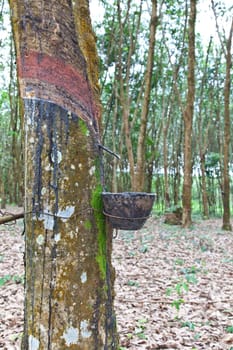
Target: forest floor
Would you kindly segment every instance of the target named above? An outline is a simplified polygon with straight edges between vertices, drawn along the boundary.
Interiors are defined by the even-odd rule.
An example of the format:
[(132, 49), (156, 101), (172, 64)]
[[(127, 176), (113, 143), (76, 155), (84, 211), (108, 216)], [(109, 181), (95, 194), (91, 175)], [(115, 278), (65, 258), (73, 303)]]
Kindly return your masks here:
[[(193, 226), (189, 229), (183, 229), (179, 226), (171, 226), (164, 224), (163, 218), (151, 218), (142, 230), (134, 232), (119, 231), (117, 236), (114, 240), (113, 261), (116, 271), (115, 287), (116, 291), (115, 304), (120, 342), (120, 349), (143, 350), (164, 349), (215, 350), (233, 350), (233, 233), (221, 231), (221, 219), (214, 219), (202, 221), (194, 220)], [(22, 233), (23, 229), (23, 221), (19, 219), (15, 225), (0, 225), (1, 244), (0, 249), (0, 349), (9, 350), (20, 349), (20, 339), (22, 334), (23, 314), (23, 251), (24, 245)]]

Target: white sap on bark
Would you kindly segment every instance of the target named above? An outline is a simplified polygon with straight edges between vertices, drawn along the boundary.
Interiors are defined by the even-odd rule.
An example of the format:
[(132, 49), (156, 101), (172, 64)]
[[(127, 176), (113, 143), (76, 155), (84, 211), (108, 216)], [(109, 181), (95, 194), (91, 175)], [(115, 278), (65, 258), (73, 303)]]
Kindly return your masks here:
[(38, 339), (37, 339), (31, 335), (29, 337), (29, 350), (38, 350), (39, 348), (40, 343), (39, 343)]

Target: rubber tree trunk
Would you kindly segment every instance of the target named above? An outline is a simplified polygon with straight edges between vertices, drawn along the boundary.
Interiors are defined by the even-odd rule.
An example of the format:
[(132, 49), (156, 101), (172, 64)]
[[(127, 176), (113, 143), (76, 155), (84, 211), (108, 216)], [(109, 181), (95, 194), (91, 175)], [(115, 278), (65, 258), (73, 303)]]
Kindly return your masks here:
[[(140, 31), (141, 11), (140, 13), (136, 27), (134, 29), (134, 34), (130, 36), (130, 43), (126, 67), (123, 67), (123, 51), (125, 18), (122, 17), (121, 1), (119, 0), (117, 2), (118, 13), (119, 31), (118, 53), (119, 53), (118, 63), (120, 91), (120, 101), (122, 108), (122, 116), (124, 131), (125, 141), (129, 166), (129, 171), (131, 186), (132, 190), (138, 192), (145, 191), (145, 166), (146, 138), (151, 91), (151, 84), (154, 61), (155, 33), (158, 24), (157, 7), (157, 0), (151, 0), (151, 5), (152, 5), (150, 22), (149, 45), (148, 49), (146, 67), (144, 75), (144, 80), (142, 97), (140, 99), (142, 107), (140, 119), (140, 127), (137, 144), (136, 158), (133, 151), (132, 126), (130, 122), (130, 106), (131, 102), (130, 87), (130, 74), (132, 57), (135, 51), (135, 40)], [(128, 2), (129, 7), (132, 2)], [(125, 71), (125, 78), (124, 75), (124, 69)]]
[(219, 25), (218, 18), (215, 5), (213, 0), (211, 0), (212, 9), (214, 14), (215, 19), (216, 27), (222, 50), (224, 54), (226, 61), (226, 70), (224, 86), (224, 141), (223, 150), (223, 172), (222, 174), (223, 178), (222, 189), (223, 211), (223, 218), (222, 229), (232, 231), (232, 226), (230, 220), (231, 213), (230, 212), (230, 175), (229, 171), (230, 149), (230, 145), (231, 133), (230, 129), (231, 124), (230, 115), (230, 106), (231, 84), (232, 55), (231, 51), (232, 51), (233, 25), (233, 18), (231, 18), (231, 24), (228, 38), (225, 35), (224, 40), (220, 30)]
[(205, 169), (205, 154), (201, 154), (200, 160), (201, 170), (201, 192), (202, 196), (203, 212), (203, 217), (205, 218), (209, 218), (209, 209), (208, 202), (207, 187)]
[(17, 56), (17, 62), (20, 91), (24, 104), (25, 191), (25, 210), (26, 236), (25, 267), (26, 271), (25, 286), (25, 316), (22, 349), (26, 350), (51, 349), (75, 349), (80, 350), (117, 349), (117, 341), (115, 317), (113, 309), (113, 293), (114, 273), (111, 263), (112, 235), (111, 229), (106, 225), (102, 210), (101, 192), (102, 188), (100, 142), (98, 119), (100, 114), (96, 50), (89, 15), (88, 0), (70, 1), (66, 0), (60, 1), (12, 0), (11, 5), (13, 26)]
[(230, 103), (231, 81), (232, 55), (231, 52), (232, 45), (233, 27), (233, 19), (232, 19), (230, 31), (229, 36), (226, 43), (226, 50), (225, 54), (226, 58), (226, 71), (224, 89), (224, 145), (223, 149), (224, 157), (223, 182), (223, 210), (224, 208), (223, 216), (223, 220), (222, 229), (232, 231), (232, 226), (230, 220), (231, 220), (230, 216), (230, 178), (229, 169), (230, 149), (231, 131), (230, 124), (231, 126), (230, 113)]
[(183, 209), (183, 213), (182, 222), (183, 227), (190, 227), (192, 222), (191, 215), (192, 186), (192, 127), (194, 107), (195, 91), (195, 32), (196, 10), (196, 0), (191, 0), (190, 3), (189, 28), (188, 51), (188, 77), (187, 75), (188, 88), (186, 104), (185, 109), (183, 114), (184, 124), (184, 176), (182, 196)]
[(152, 9), (150, 22), (149, 45), (147, 61), (146, 65), (145, 78), (145, 86), (144, 95), (142, 103), (142, 108), (140, 122), (140, 129), (138, 138), (137, 151), (137, 156), (136, 169), (133, 182), (132, 187), (134, 191), (145, 191), (145, 169), (146, 147), (146, 138), (148, 119), (149, 110), (151, 94), (151, 89), (152, 75), (154, 63), (154, 56), (155, 40), (156, 30), (158, 23), (157, 4), (157, 0), (151, 0), (152, 5)]

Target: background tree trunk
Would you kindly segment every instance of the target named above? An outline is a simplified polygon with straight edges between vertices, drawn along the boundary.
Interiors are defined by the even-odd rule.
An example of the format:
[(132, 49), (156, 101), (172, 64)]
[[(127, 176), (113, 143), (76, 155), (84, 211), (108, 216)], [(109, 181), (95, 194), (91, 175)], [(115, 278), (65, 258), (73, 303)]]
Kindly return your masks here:
[(135, 173), (134, 180), (132, 187), (134, 191), (145, 191), (145, 152), (146, 154), (145, 142), (147, 130), (148, 117), (150, 101), (151, 91), (151, 85), (154, 61), (155, 36), (158, 23), (157, 8), (157, 0), (152, 0), (152, 8), (150, 24), (149, 45), (147, 61), (145, 75), (145, 85), (140, 123), (140, 128), (138, 140), (137, 153), (136, 169)]
[(117, 341), (115, 317), (113, 310), (113, 293), (114, 273), (111, 263), (112, 235), (111, 229), (107, 226), (102, 212), (101, 187), (101, 176), (99, 121), (100, 109), (97, 67), (97, 58), (94, 37), (91, 27), (88, 0), (66, 1), (11, 0), (12, 18), (17, 54), (17, 61), (20, 91), (24, 101), (25, 175), (25, 201), (26, 245), (25, 260), (26, 270), (25, 293), (25, 319), (22, 349), (65, 349), (70, 348), (79, 350), (102, 349), (117, 349)]
[(200, 159), (201, 177), (201, 193), (202, 197), (203, 213), (203, 217), (205, 218), (209, 218), (209, 210), (208, 203), (207, 188), (205, 172), (205, 153), (202, 153)]
[(229, 157), (231, 132), (230, 123), (231, 125), (230, 118), (230, 101), (231, 79), (232, 56), (231, 52), (233, 31), (233, 18), (232, 21), (229, 35), (226, 46), (226, 73), (224, 89), (224, 145), (223, 149), (224, 155), (223, 183), (223, 222), (222, 229), (227, 230), (232, 230), (232, 226), (230, 222), (230, 186), (229, 163)]
[(195, 91), (195, 31), (196, 9), (196, 0), (190, 0), (189, 28), (188, 34), (189, 34), (188, 62), (188, 86), (187, 99), (185, 108), (183, 116), (184, 120), (184, 177), (182, 198), (183, 206), (183, 212), (182, 223), (184, 227), (189, 227), (191, 224), (191, 210), (192, 188), (192, 126), (194, 105)]
[(169, 177), (168, 158), (168, 133), (171, 117), (170, 104), (169, 107), (167, 109), (167, 115), (166, 117), (166, 112), (164, 113), (163, 118), (163, 153), (164, 173), (164, 194), (165, 210), (169, 208), (170, 206), (169, 184)]
[(224, 87), (224, 135), (223, 158), (223, 182), (222, 186), (223, 214), (223, 221), (222, 230), (232, 230), (232, 226), (230, 222), (230, 187), (229, 164), (230, 138), (231, 134), (230, 125), (230, 102), (231, 80), (232, 56), (231, 50), (232, 48), (233, 24), (233, 20), (231, 17), (231, 22), (229, 34), (227, 39), (224, 32), (224, 38), (223, 38), (219, 27), (218, 18), (215, 5), (214, 0), (211, 0), (212, 8), (214, 15), (215, 19), (216, 27), (222, 50), (224, 54), (226, 62), (226, 69)]

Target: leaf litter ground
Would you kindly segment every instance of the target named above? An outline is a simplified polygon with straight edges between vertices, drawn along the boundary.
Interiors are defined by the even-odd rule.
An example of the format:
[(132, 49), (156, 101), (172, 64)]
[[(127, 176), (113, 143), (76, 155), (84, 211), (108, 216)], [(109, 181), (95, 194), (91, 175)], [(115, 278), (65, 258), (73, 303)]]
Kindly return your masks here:
[[(183, 229), (178, 226), (168, 226), (163, 223), (163, 218), (151, 218), (143, 229), (135, 232), (125, 231), (119, 231), (113, 245), (113, 261), (116, 271), (115, 291), (116, 289), (115, 304), (120, 342), (120, 349), (145, 350), (161, 349), (218, 350), (233, 350), (233, 233), (221, 231), (221, 219), (214, 219), (202, 221), (195, 220), (191, 229)], [(1, 244), (0, 253), (0, 349), (12, 350), (20, 348), (20, 341), (22, 333), (23, 315), (23, 254), (24, 242), (22, 234), (23, 228), (23, 222), (18, 219), (17, 224), (9, 226), (0, 225)]]

